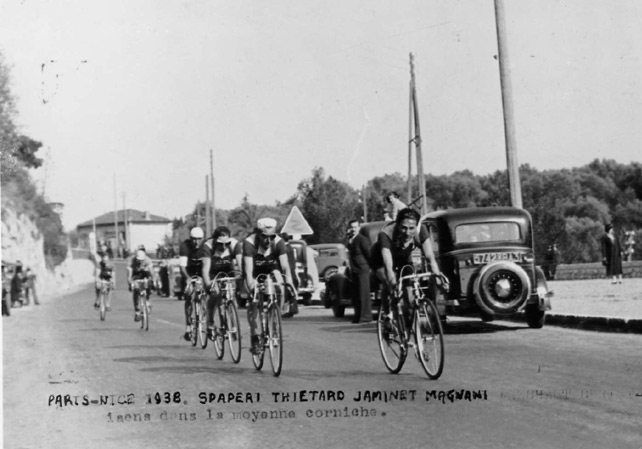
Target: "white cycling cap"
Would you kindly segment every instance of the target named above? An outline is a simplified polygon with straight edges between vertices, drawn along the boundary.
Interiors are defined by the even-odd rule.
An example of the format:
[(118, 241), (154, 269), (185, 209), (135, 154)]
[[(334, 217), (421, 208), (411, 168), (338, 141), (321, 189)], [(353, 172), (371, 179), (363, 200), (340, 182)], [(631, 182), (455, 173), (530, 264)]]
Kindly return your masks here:
[(263, 234), (268, 235), (272, 235), (276, 233), (277, 222), (274, 218), (262, 218), (257, 221), (257, 227)]
[(137, 250), (136, 253), (136, 259), (140, 260), (141, 261), (146, 259), (146, 252), (143, 250)]
[(202, 229), (199, 227), (193, 227), (190, 233), (190, 237), (202, 239), (204, 237), (204, 233)]

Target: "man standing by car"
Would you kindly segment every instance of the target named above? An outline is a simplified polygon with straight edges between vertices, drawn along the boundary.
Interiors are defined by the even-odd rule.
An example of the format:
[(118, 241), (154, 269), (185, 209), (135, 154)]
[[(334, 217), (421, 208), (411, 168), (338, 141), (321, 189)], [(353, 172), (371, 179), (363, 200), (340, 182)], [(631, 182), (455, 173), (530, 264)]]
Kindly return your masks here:
[(370, 260), (371, 256), (369, 239), (364, 235), (359, 232), (361, 224), (359, 220), (354, 219), (349, 222), (348, 233), (349, 264), (350, 266), (352, 286), (352, 298), (354, 310), (354, 315), (352, 323), (368, 323), (372, 321), (372, 312), (370, 296)]

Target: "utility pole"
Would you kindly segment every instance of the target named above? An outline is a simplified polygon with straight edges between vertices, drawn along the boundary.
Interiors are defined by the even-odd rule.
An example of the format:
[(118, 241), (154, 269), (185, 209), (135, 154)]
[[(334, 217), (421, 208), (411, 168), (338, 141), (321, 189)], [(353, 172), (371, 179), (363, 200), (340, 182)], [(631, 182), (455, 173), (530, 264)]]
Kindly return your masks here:
[(410, 97), (409, 100), (409, 110), (408, 149), (408, 171), (407, 194), (407, 204), (411, 204), (412, 200), (412, 155), (413, 133), (413, 119), (412, 100), (413, 102), (412, 86), (409, 92)]
[(206, 239), (210, 236), (212, 232), (211, 223), (211, 215), (210, 192), (209, 179), (209, 175), (205, 175), (206, 187), (206, 209), (205, 214), (206, 212)]
[(126, 194), (124, 191), (122, 194), (123, 211), (124, 231), (124, 247), (122, 251), (123, 258), (125, 258), (124, 254), (126, 249), (129, 250), (130, 246), (129, 245), (129, 233), (127, 217), (126, 200)]
[(362, 188), (362, 193), (363, 213), (363, 221), (364, 223), (368, 222), (368, 217), (367, 196), (367, 192), (368, 194), (367, 188), (367, 184), (364, 184)]
[(506, 38), (505, 8), (503, 0), (494, 0), (498, 46), (498, 56), (504, 118), (504, 125), (507, 165), (511, 204), (514, 207), (522, 208), (522, 201), (521, 186), (515, 136), (514, 115), (512, 100), (512, 87), (510, 79), (510, 70)]
[(114, 214), (115, 236), (116, 243), (116, 247), (115, 249), (117, 253), (118, 253), (120, 238), (119, 240), (118, 221), (118, 211), (117, 198), (116, 179), (116, 175), (115, 172), (113, 176), (114, 182), (114, 207), (115, 205)]
[(414, 126), (415, 136), (413, 140), (415, 144), (417, 161), (418, 178), (419, 188), (419, 193), (421, 197), (421, 214), (423, 215), (427, 213), (427, 202), (425, 186), (425, 181), (423, 169), (423, 161), (421, 145), (421, 139), (418, 104), (416, 90), (414, 68), (414, 57), (412, 53), (410, 53), (410, 65), (411, 79), (410, 83), (411, 99), (411, 108), (413, 112)]
[(216, 223), (215, 200), (215, 187), (213, 165), (213, 150), (210, 149), (210, 167), (211, 189), (211, 213), (212, 219), (211, 223), (212, 225), (212, 229), (216, 229)]

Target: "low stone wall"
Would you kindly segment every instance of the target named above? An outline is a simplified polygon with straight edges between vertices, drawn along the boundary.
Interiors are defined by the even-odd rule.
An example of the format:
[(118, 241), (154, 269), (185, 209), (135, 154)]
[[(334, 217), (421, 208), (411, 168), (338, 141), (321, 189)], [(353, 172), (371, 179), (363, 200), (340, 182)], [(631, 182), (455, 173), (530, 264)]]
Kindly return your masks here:
[[(606, 271), (604, 266), (600, 263), (587, 263), (585, 264), (563, 264), (558, 266), (557, 269), (555, 279), (558, 280), (570, 280), (593, 279), (606, 278)], [(638, 278), (642, 277), (642, 261), (633, 261), (631, 262), (623, 262), (623, 277), (628, 278)]]

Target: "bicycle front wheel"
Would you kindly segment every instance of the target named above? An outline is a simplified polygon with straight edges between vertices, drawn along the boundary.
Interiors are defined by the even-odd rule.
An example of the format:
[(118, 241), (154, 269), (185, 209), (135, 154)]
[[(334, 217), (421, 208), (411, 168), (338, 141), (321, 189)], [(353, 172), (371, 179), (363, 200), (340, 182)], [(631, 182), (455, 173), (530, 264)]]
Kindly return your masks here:
[(207, 303), (206, 298), (202, 298), (199, 302), (199, 310), (198, 335), (200, 344), (202, 349), (206, 349), (208, 343), (207, 332)]
[(231, 356), (234, 363), (239, 363), (241, 356), (241, 335), (238, 314), (237, 308), (233, 299), (227, 302), (225, 310), (227, 329), (227, 338)]
[(105, 302), (106, 300), (105, 298), (106, 294), (103, 290), (100, 294), (100, 317), (101, 321), (104, 321), (106, 317), (106, 306)]
[(283, 352), (283, 346), (281, 314), (279, 309), (277, 306), (273, 306), (268, 309), (267, 323), (268, 325), (267, 331), (268, 339), (268, 346), (273, 374), (279, 376), (282, 368)]
[(431, 379), (435, 379), (439, 378), (443, 371), (444, 361), (444, 352), (443, 331), (438, 311), (434, 304), (429, 301), (423, 303), (415, 309), (414, 316), (414, 330), (416, 346), (415, 350), (418, 358), (425, 372)]
[(144, 294), (140, 296), (140, 303), (139, 305), (141, 313), (141, 329), (148, 331), (149, 327), (148, 306), (147, 299), (145, 295)]
[(380, 350), (384, 363), (389, 371), (394, 374), (398, 373), (401, 369), (405, 361), (407, 353), (403, 325), (398, 318), (394, 318), (394, 314), (385, 315), (382, 304), (379, 311), (377, 323), (377, 331)]
[(215, 304), (213, 311), (213, 324), (214, 328), (213, 343), (217, 359), (222, 359), (224, 355), (224, 349), (225, 327), (224, 318), (219, 304)]
[(197, 345), (198, 339), (198, 335), (200, 332), (200, 311), (198, 305), (194, 299), (192, 301), (192, 325), (190, 335), (190, 341), (193, 347)]

